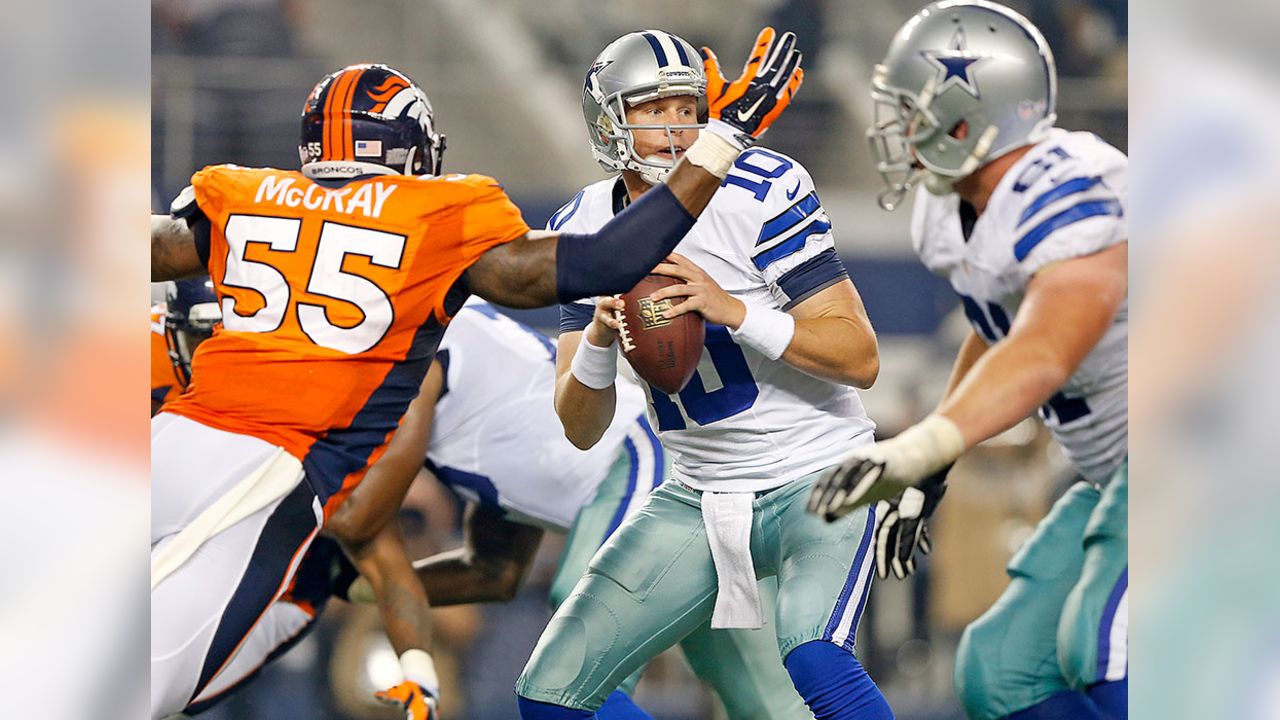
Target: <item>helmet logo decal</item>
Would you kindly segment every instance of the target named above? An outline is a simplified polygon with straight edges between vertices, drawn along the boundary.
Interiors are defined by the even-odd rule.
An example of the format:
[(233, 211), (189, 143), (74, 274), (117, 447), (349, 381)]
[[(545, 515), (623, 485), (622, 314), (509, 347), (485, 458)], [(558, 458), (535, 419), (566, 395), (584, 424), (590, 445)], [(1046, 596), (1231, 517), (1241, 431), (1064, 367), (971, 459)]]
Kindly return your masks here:
[(926, 50), (921, 52), (925, 59), (937, 67), (939, 75), (936, 94), (940, 94), (952, 86), (959, 86), (975, 98), (979, 98), (980, 94), (975, 80), (972, 75), (972, 66), (987, 58), (968, 53), (963, 27), (957, 28), (946, 50)]
[(403, 90), (409, 87), (409, 83), (402, 78), (392, 75), (378, 86), (367, 91), (368, 96), (377, 103), (368, 111), (374, 114), (383, 114), (390, 100)]
[(602, 60), (594, 63), (587, 72), (584, 84), (584, 92), (589, 94), (599, 102), (603, 102), (604, 93), (600, 85), (598, 74), (615, 61), (611, 60)]

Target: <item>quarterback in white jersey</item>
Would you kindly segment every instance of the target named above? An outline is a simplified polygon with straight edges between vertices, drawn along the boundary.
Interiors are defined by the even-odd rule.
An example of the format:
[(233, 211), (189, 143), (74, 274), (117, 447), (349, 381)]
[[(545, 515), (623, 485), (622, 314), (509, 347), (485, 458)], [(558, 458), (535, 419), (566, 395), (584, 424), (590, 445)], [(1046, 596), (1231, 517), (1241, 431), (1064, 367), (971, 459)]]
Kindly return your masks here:
[[(674, 478), (696, 489), (724, 492), (753, 492), (783, 485), (824, 467), (854, 439), (869, 443), (875, 428), (853, 387), (820, 379), (789, 363), (770, 358), (720, 324), (707, 321), (705, 350), (694, 379), (676, 396), (648, 387), (651, 421), (672, 458)], [(744, 152), (699, 221), (675, 250), (733, 296), (758, 307), (786, 311), (848, 277), (834, 249), (832, 229), (808, 173), (793, 159), (761, 147)], [(550, 226), (563, 232), (588, 232), (609, 220), (629, 202), (623, 179), (617, 175), (584, 188), (572, 202), (553, 217)], [(563, 309), (561, 333), (580, 333), (592, 320), (596, 302), (585, 299)]]
[(950, 280), (974, 329), (961, 346), (944, 398), (928, 418), (872, 448), (855, 448), (815, 485), (809, 509), (829, 519), (879, 500), (887, 500), (875, 536), (880, 574), (909, 575), (917, 546), (927, 550), (924, 521), (942, 499), (946, 471), (964, 451), (1014, 425), (1037, 409), (1084, 479), (1067, 491), (1007, 566), (1011, 582), (998, 603), (965, 629), (955, 667), (956, 692), (971, 719), (1127, 718), (1128, 637), (1127, 470), (1127, 158), (1094, 135), (1053, 129), (1056, 80), (1052, 53), (1038, 30), (1019, 14), (987, 0), (940, 0), (922, 10), (899, 30), (872, 81), (879, 121), (868, 134), (879, 157), (877, 168), (890, 186), (880, 203), (890, 210), (918, 180), (911, 239), (925, 266)]
[[(697, 223), (656, 272), (684, 281), (652, 293), (654, 301), (671, 300), (668, 318), (696, 311), (706, 323), (706, 341), (697, 372), (681, 392), (669, 396), (649, 386), (650, 417), (674, 466), (667, 479), (607, 542), (546, 629), (517, 685), (522, 718), (594, 718), (614, 687), (647, 660), (710, 621), (711, 628), (761, 628), (766, 622), (756, 588), (757, 577), (777, 577), (779, 601), (771, 619), (769, 662), (781, 667), (808, 708), (779, 705), (782, 693), (770, 691), (746, 717), (893, 717), (886, 700), (855, 658), (853, 640), (869, 589), (871, 512), (848, 516), (842, 525), (827, 525), (804, 513), (803, 500), (818, 472), (834, 464), (845, 446), (873, 443), (873, 428), (854, 387), (869, 387), (879, 371), (878, 347), (860, 299), (834, 249), (831, 225), (808, 173), (795, 159), (763, 148), (752, 148), (740, 154)], [(715, 118), (704, 127), (703, 96), (722, 80), (715, 57), (704, 49), (705, 69), (691, 45), (669, 33), (655, 30), (627, 34), (608, 46), (587, 72), (582, 107), (597, 162), (617, 175), (584, 188), (551, 218), (548, 228), (570, 234), (591, 232), (661, 181), (700, 132), (717, 132)], [(617, 297), (563, 306), (555, 406), (570, 441), (591, 448), (609, 423), (617, 398)]]

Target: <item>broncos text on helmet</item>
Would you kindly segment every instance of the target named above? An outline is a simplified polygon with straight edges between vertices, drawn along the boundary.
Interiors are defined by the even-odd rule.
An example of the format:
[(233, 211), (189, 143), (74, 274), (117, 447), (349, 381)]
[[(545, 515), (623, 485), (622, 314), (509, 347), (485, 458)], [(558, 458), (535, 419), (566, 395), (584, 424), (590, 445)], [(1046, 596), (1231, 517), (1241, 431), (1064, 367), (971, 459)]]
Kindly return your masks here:
[(312, 178), (346, 178), (369, 174), (439, 175), (441, 168), (446, 136), (435, 131), (433, 110), (427, 95), (408, 76), (384, 64), (357, 64), (345, 67), (326, 76), (314, 87), (305, 104), (301, 119), (301, 139), (299, 150), (303, 173)]
[[(588, 69), (584, 84), (582, 106), (593, 156), (606, 172), (619, 172), (629, 169), (637, 172), (650, 184), (661, 183), (674, 166), (675, 160), (644, 158), (636, 152), (631, 130), (664, 128), (675, 158), (673, 130), (703, 128), (706, 120), (706, 78), (701, 55), (687, 42), (676, 35), (659, 30), (647, 30), (623, 35), (608, 45)], [(629, 107), (656, 99), (674, 96), (693, 96), (698, 98), (698, 123), (689, 125), (635, 125), (627, 123), (626, 112)]]
[(208, 277), (179, 280), (166, 285), (166, 309), (164, 317), (164, 333), (170, 359), (184, 388), (191, 382), (191, 360), (197, 346), (212, 335), (214, 326), (222, 321), (221, 309)]
[(892, 40), (885, 58), (874, 70), (871, 93), (876, 107), (876, 122), (867, 132), (878, 171), (889, 187), (879, 198), (883, 208), (893, 210), (918, 179), (933, 193), (949, 194), (955, 182), (1008, 152), (1043, 139), (1055, 123), (1056, 70), (1052, 53), (1040, 32), (1026, 18), (1004, 6), (984, 0), (943, 0), (930, 4), (905, 23)]

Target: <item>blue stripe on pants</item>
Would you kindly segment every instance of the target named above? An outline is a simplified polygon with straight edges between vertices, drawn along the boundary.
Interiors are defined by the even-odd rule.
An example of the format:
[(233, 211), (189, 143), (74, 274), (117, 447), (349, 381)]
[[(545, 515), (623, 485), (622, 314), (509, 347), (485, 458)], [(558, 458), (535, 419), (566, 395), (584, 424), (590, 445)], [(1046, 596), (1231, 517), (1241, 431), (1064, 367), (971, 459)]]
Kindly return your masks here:
[(628, 454), (630, 465), (627, 489), (601, 542), (606, 541), (620, 525), (625, 517), (626, 512), (636, 488), (639, 465), (639, 459), (636, 447), (630, 437), (624, 439), (624, 446)]
[[(875, 518), (874, 508), (868, 508), (867, 519), (862, 538), (852, 563), (844, 586), (822, 636), (823, 640), (831, 641), (857, 582), (859, 573), (869, 547), (874, 528)], [(855, 633), (857, 617), (850, 630), (850, 640)], [(862, 611), (861, 601), (857, 613)]]

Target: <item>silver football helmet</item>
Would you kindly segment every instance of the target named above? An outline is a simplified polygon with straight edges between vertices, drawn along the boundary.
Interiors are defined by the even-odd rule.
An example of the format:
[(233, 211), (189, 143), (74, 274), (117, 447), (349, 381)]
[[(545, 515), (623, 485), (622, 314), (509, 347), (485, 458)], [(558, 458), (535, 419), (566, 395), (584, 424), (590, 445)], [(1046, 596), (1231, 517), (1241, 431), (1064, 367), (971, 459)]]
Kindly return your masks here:
[[(640, 157), (635, 150), (631, 130), (663, 128), (675, 155), (674, 130), (699, 129), (705, 126), (706, 110), (706, 79), (701, 56), (689, 43), (673, 34), (658, 30), (647, 30), (624, 35), (608, 45), (598, 56), (587, 72), (584, 85), (582, 104), (593, 156), (605, 171), (618, 172), (628, 169), (638, 172), (645, 181), (651, 184), (661, 183), (674, 166), (674, 159)], [(627, 107), (659, 98), (690, 95), (698, 98), (698, 124), (676, 125), (634, 125), (626, 122)]]
[(943, 0), (930, 4), (915, 15), (895, 34), (883, 63), (876, 66), (871, 86), (876, 113), (875, 123), (867, 132), (877, 169), (889, 188), (879, 197), (880, 206), (892, 211), (919, 178), (932, 193), (949, 194), (954, 183), (987, 163), (1019, 147), (1040, 141), (1055, 123), (1056, 71), (1052, 53), (1040, 32), (1026, 18), (1004, 6), (984, 0)]

